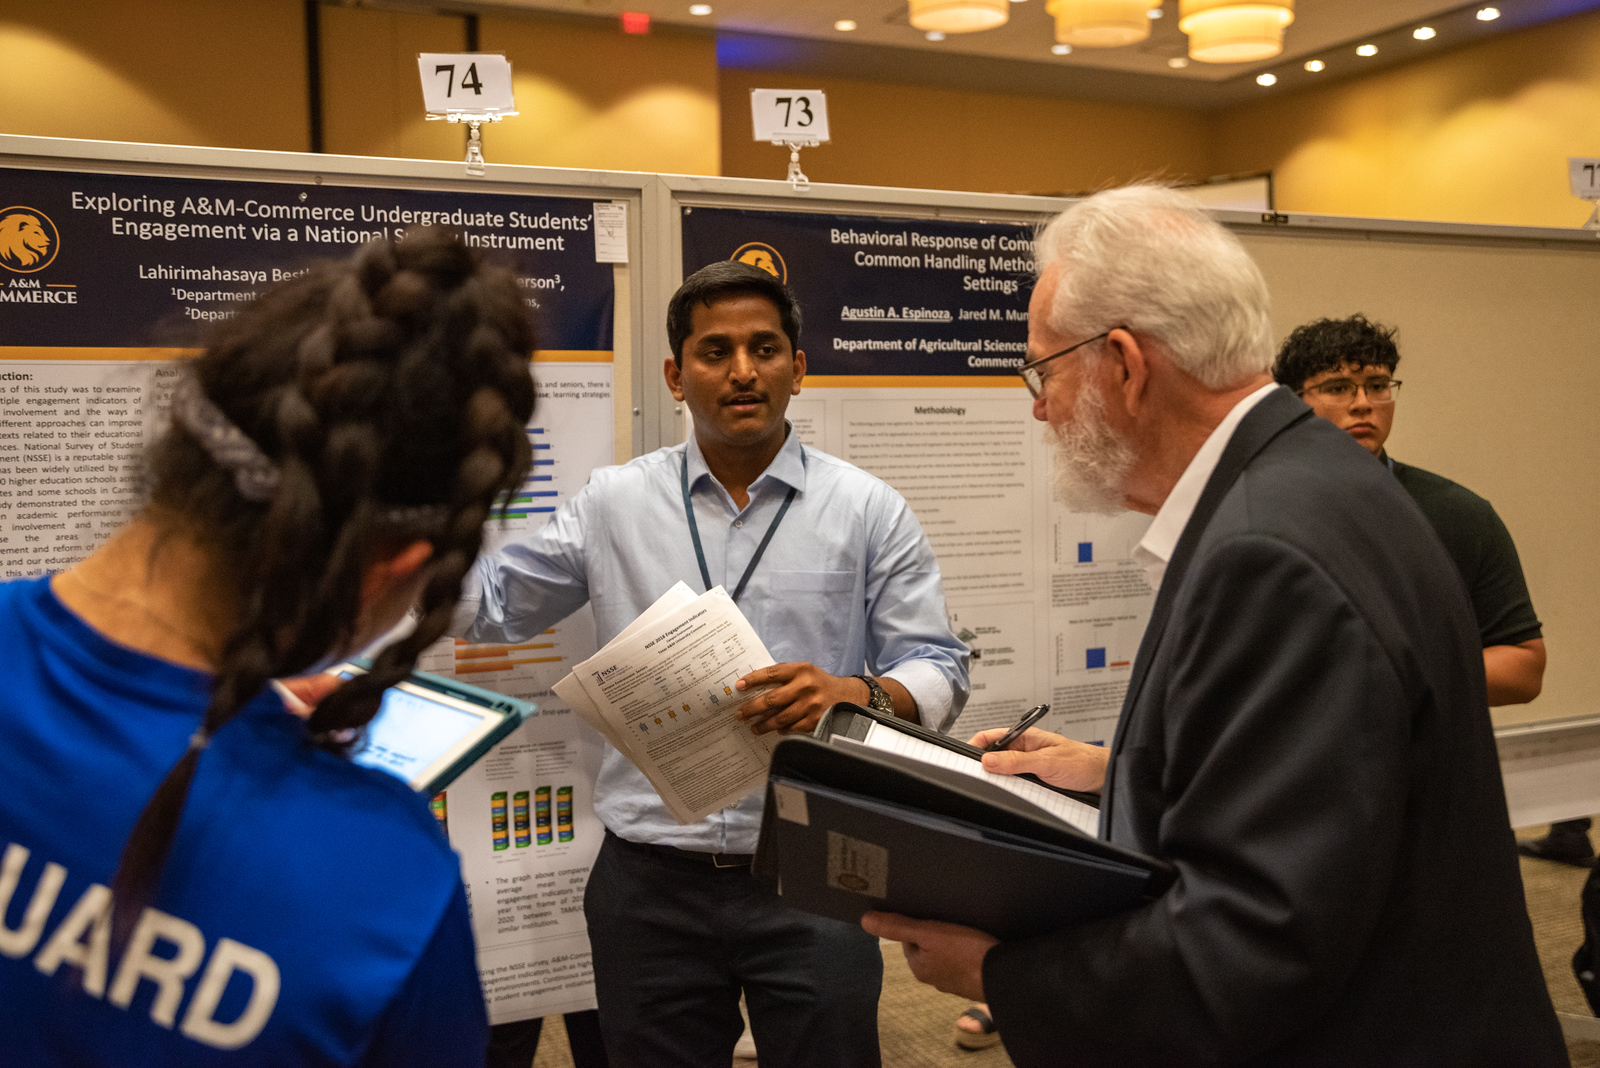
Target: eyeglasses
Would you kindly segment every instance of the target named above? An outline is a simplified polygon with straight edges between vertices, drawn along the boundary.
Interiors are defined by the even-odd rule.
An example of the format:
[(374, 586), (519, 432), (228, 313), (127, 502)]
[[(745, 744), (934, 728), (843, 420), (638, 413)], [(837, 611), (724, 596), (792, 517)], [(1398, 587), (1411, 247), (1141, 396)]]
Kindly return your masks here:
[(1023, 379), (1033, 397), (1037, 400), (1042, 394), (1045, 377), (1037, 369), (1042, 365), (1061, 356), (1069, 354), (1077, 349), (1108, 337), (1111, 331), (1108, 330), (1100, 335), (1078, 343), (1060, 351), (1023, 364), (1018, 369), (1018, 373)]
[(1297, 392), (1301, 397), (1310, 392), (1331, 404), (1342, 407), (1350, 407), (1354, 402), (1358, 391), (1364, 392), (1369, 403), (1376, 405), (1394, 404), (1394, 395), (1402, 385), (1402, 381), (1391, 379), (1375, 379), (1362, 383), (1340, 378), (1305, 387)]

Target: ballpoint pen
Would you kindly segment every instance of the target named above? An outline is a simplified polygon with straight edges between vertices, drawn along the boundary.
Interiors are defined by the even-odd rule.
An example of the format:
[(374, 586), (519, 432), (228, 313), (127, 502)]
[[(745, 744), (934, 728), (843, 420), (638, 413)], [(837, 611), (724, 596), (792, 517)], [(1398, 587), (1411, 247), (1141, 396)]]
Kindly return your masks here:
[(986, 752), (996, 752), (1004, 750), (1024, 733), (1028, 729), (1040, 721), (1050, 711), (1050, 705), (1046, 703), (1036, 706), (1028, 711), (1017, 724), (984, 750)]

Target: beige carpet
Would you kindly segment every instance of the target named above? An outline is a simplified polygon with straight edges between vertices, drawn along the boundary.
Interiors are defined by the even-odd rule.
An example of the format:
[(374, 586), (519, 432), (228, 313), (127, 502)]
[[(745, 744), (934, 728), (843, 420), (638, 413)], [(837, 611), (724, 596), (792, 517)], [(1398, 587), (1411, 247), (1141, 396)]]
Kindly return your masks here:
[[(897, 946), (884, 946), (885, 978), (880, 1004), (880, 1034), (884, 1068), (1011, 1068), (1001, 1046), (978, 1052), (962, 1051), (953, 1042), (954, 1019), (967, 1005), (963, 999), (945, 995), (914, 981)], [(1521, 862), (1530, 918), (1554, 1005), (1559, 1012), (1589, 1015), (1589, 1008), (1571, 972), (1571, 956), (1583, 939), (1578, 899), (1587, 871), (1566, 865), (1524, 858)], [(573, 1068), (559, 1016), (549, 1019), (533, 1068)], [(1574, 1068), (1600, 1068), (1600, 1042), (1568, 1042)], [(1519, 837), (1538, 837), (1546, 832), (1545, 826), (1519, 830)], [(739, 1061), (739, 1068), (754, 1066), (754, 1062)]]

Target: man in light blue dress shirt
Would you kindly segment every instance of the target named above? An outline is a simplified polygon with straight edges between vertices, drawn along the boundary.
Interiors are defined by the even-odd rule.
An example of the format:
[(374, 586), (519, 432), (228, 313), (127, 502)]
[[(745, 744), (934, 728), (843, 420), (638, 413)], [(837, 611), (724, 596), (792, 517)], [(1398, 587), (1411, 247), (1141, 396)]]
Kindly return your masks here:
[[(589, 483), (538, 532), (478, 562), (478, 612), (464, 636), (475, 641), (524, 641), (590, 602), (601, 644), (610, 640), (676, 582), (726, 587), (778, 663), (741, 679), (739, 688), (776, 684), (738, 712), (757, 733), (808, 731), (836, 701), (868, 704), (946, 730), (968, 697), (968, 651), (949, 628), (938, 565), (916, 517), (898, 492), (852, 465), (801, 444), (783, 416), (805, 373), (798, 304), (773, 276), (746, 264), (724, 261), (691, 275), (671, 301), (667, 326), (674, 355), (663, 367), (669, 387), (693, 415), (694, 433), (689, 442), (593, 472)], [(608, 746), (596, 788), (596, 811), (609, 830), (584, 898), (603, 1033), (612, 1062), (634, 1066), (728, 1064), (742, 1025), (737, 999), (744, 992), (763, 1066), (878, 1066), (877, 1007), (882, 962), (875, 941), (854, 926), (793, 911), (749, 873), (764, 801), (760, 790), (693, 825), (678, 825), (646, 779), (626, 757)]]

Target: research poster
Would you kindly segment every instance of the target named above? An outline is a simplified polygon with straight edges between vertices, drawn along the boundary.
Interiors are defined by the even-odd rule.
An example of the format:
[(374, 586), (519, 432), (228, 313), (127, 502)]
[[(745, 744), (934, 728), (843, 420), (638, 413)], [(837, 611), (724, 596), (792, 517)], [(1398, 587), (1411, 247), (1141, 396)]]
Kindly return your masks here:
[[(528, 480), (486, 538), (490, 547), (539, 527), (595, 466), (612, 462), (613, 263), (599, 262), (594, 200), (173, 176), (151, 177), (0, 167), (0, 575), (33, 576), (68, 567), (103, 542), (136, 506), (141, 451), (162, 428), (177, 361), (198, 351), (208, 330), (317, 260), (346, 257), (366, 241), (427, 224), (447, 225), (512, 269), (537, 320), (540, 348), (532, 368), (540, 400), (528, 432), (535, 459)], [(500, 1022), (593, 1006), (581, 897), (601, 832), (590, 802), (600, 742), (550, 691), (550, 684), (595, 649), (593, 626), (582, 613), (523, 646), (470, 646), (446, 640), (427, 652), (422, 668), (536, 702), (541, 712), (435, 800), (435, 813), (462, 859), (491, 1017)]]
[(961, 738), (988, 727), (1008, 726), (1036, 702), (1052, 704), (1043, 727), (1087, 742), (1110, 742), (1154, 595), (1131, 554), (1149, 523), (1148, 516), (1074, 515), (1052, 500), (1053, 451), (1016, 369), (1024, 358), (1033, 271), (1031, 226), (1016, 223), (687, 207), (682, 216), (684, 273), (729, 258), (767, 269), (796, 292), (804, 314), (801, 344), (809, 366), (802, 393), (790, 402), (790, 418), (803, 442), (841, 457), (884, 479), (907, 499), (926, 531), (940, 563), (953, 629), (972, 651), (972, 696), (951, 733)]

